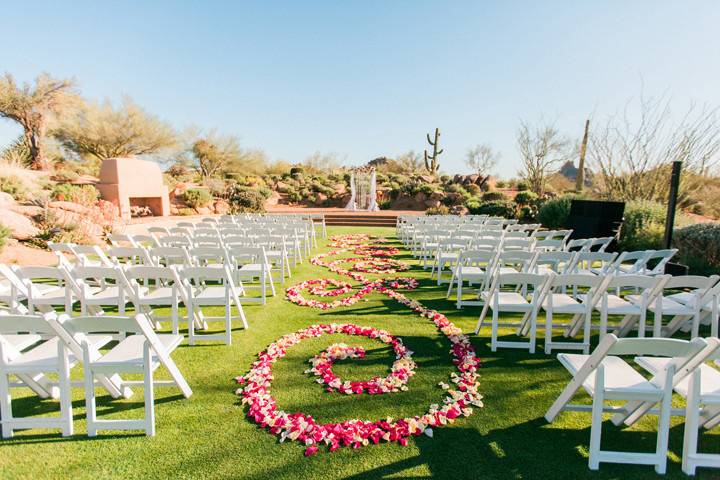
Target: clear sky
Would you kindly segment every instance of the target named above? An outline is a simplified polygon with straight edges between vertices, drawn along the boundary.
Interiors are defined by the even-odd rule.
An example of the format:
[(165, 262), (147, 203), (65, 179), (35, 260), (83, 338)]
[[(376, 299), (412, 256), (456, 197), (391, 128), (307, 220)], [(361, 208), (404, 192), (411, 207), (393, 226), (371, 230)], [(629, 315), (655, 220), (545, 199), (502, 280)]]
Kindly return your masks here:
[[(238, 135), (244, 146), (264, 149), (271, 158), (297, 162), (318, 150), (347, 156), (347, 164), (360, 164), (378, 156), (425, 149), (425, 133), (440, 126), (445, 153), (441, 158), (442, 171), (467, 172), (463, 159), (467, 148), (487, 141), (504, 155), (496, 173), (513, 177), (520, 166), (514, 136), (520, 120), (552, 119), (565, 134), (580, 137), (586, 115), (599, 119), (622, 108), (630, 98), (640, 95), (670, 95), (679, 112), (691, 101), (720, 106), (720, 0), (419, 1), (195, 1), (70, 1), (7, 2), (3, 7), (0, 34), (0, 71), (9, 71), (21, 80), (30, 80), (40, 72), (76, 77), (83, 94), (89, 98), (118, 100), (124, 93), (180, 130), (192, 125)], [(0, 119), (0, 147), (21, 133), (12, 122)]]

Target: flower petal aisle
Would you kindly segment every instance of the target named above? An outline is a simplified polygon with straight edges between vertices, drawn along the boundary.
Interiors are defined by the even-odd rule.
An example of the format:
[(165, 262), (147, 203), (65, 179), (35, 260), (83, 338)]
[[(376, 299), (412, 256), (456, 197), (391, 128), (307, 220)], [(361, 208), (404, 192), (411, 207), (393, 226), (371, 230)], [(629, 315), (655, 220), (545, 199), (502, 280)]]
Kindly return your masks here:
[[(306, 339), (329, 334), (356, 335), (376, 339), (391, 346), (397, 357), (387, 377), (358, 382), (343, 381), (332, 372), (332, 365), (336, 360), (364, 357), (364, 349), (336, 343), (310, 360), (311, 368), (305, 372), (318, 376), (318, 383), (325, 384), (327, 391), (358, 395), (390, 393), (408, 389), (407, 384), (416, 367), (411, 351), (404, 346), (401, 339), (384, 330), (353, 324), (317, 324), (286, 335), (273, 342), (258, 357), (247, 374), (236, 378), (239, 387), (236, 392), (248, 407), (247, 416), (283, 441), (290, 440), (306, 445), (305, 456), (316, 454), (320, 445), (326, 444), (332, 452), (343, 446), (356, 448), (385, 441), (406, 445), (409, 437), (424, 434), (432, 437), (432, 428), (452, 423), (457, 417), (470, 415), (475, 407), (482, 407), (477, 371), (480, 362), (468, 338), (442, 314), (409, 298), (400, 291), (417, 288), (416, 279), (405, 277), (370, 280), (365, 274), (391, 274), (409, 269), (408, 264), (389, 258), (399, 252), (396, 248), (384, 246), (384, 239), (358, 234), (330, 237), (331, 251), (311, 258), (311, 263), (359, 282), (361, 287), (349, 296), (330, 302), (304, 298), (303, 291), (322, 297), (334, 297), (349, 293), (354, 289), (350, 283), (331, 279), (309, 280), (288, 288), (286, 292), (288, 300), (299, 305), (325, 310), (354, 304), (373, 292), (386, 295), (433, 323), (450, 342), (452, 362), (458, 370), (450, 378), (454, 386), (441, 383), (446, 395), (441, 404), (430, 405), (425, 413), (401, 419), (382, 419), (374, 421), (351, 419), (336, 423), (318, 424), (311, 415), (302, 412), (290, 413), (280, 410), (271, 391), (273, 364), (286, 355), (288, 349)], [(351, 254), (357, 256), (329, 261), (328, 258), (343, 254)]]

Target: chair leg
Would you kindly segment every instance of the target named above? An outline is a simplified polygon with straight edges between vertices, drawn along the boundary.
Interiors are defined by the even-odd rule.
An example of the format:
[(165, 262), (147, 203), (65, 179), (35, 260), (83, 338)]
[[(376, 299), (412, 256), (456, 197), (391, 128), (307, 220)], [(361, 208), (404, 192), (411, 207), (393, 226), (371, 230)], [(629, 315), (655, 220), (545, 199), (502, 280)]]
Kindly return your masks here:
[(599, 466), (599, 458), (602, 430), (602, 418), (604, 402), (604, 370), (601, 365), (596, 371), (595, 387), (592, 406), (592, 416), (589, 459), (589, 469), (594, 470), (598, 470)]
[(195, 344), (195, 323), (194, 325), (195, 320), (194, 315), (195, 311), (194, 309), (194, 305), (192, 301), (188, 301), (188, 305), (186, 306), (188, 319), (188, 341), (191, 346)]
[(592, 310), (588, 310), (584, 316), (584, 320), (583, 343), (584, 344), (583, 353), (588, 356), (589, 353), (590, 346), (591, 328), (592, 314)]
[(86, 347), (84, 350), (84, 371), (85, 391), (86, 409), (87, 433), (89, 437), (93, 437), (97, 436), (97, 429), (95, 425), (96, 419), (96, 403), (94, 387), (93, 374), (91, 369), (89, 355)]
[(0, 417), (2, 420), (2, 438), (11, 438), (13, 435), (13, 429), (10, 423), (13, 419), (12, 412), (12, 401), (9, 384), (8, 374), (4, 373), (0, 373)]
[(483, 308), (479, 317), (478, 321), (476, 325), (475, 334), (478, 334), (482, 326), (489, 307), (489, 299), (487, 299), (484, 303)]
[(144, 389), (145, 417), (145, 430), (147, 436), (154, 436), (155, 434), (154, 392), (153, 375), (151, 361), (151, 357), (149, 345), (146, 344), (144, 354), (144, 378), (145, 382)]
[(682, 471), (688, 475), (695, 475), (696, 466), (693, 458), (697, 453), (697, 449), (699, 430), (699, 416), (700, 376), (700, 370), (697, 368), (691, 377), (689, 385), (686, 410), (686, 416), (684, 430), (683, 450), (682, 459)]
[(552, 331), (553, 311), (551, 307), (550, 309), (546, 310), (545, 335), (545, 340), (544, 353), (548, 355), (552, 353)]
[(69, 436), (73, 435), (73, 421), (70, 376), (70, 371), (68, 357), (61, 342), (59, 348), (59, 364), (60, 362), (59, 375), (60, 405), (61, 417), (63, 421), (62, 436)]
[(498, 309), (493, 307), (492, 322), (491, 345), (491, 352), (497, 352), (497, 346), (498, 342), (497, 338), (498, 334)]

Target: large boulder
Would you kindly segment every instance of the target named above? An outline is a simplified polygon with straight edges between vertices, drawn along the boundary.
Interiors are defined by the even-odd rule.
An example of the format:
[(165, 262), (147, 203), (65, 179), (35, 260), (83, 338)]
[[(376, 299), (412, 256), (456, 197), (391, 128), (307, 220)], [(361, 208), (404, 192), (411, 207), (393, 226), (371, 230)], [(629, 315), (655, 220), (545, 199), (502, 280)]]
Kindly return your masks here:
[(230, 209), (230, 205), (229, 204), (226, 200), (222, 199), (217, 199), (214, 203), (213, 207), (216, 214), (224, 215), (229, 213)]
[(0, 223), (1, 223), (12, 230), (12, 237), (18, 240), (27, 240), (38, 235), (40, 231), (29, 218), (23, 215), (6, 208), (0, 208)]
[(5, 192), (0, 192), (0, 207), (5, 208), (7, 208), (16, 204), (16, 202), (14, 198), (9, 194)]

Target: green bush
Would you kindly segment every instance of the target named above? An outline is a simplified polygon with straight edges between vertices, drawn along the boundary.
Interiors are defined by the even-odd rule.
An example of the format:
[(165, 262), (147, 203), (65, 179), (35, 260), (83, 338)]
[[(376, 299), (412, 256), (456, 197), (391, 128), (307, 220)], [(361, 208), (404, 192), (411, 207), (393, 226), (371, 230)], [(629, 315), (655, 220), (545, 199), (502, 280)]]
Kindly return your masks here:
[(543, 226), (549, 229), (555, 229), (564, 228), (568, 217), (572, 200), (580, 197), (571, 195), (564, 196), (548, 200), (538, 209), (537, 219)]
[(673, 241), (674, 247), (679, 248), (678, 257), (679, 261), (689, 266), (692, 274), (707, 275), (720, 273), (720, 223), (698, 223), (674, 230)]
[(5, 224), (0, 223), (0, 252), (6, 244), (9, 237), (10, 238), (12, 234), (12, 233), (11, 229), (4, 225)]
[(183, 216), (191, 216), (196, 214), (195, 210), (191, 208), (179, 208), (178, 211), (178, 215)]
[(665, 206), (657, 202), (645, 201), (629, 201), (625, 206), (624, 219), (620, 234), (619, 247), (624, 250), (635, 250), (654, 249), (659, 247), (663, 239), (666, 210)]
[(414, 188), (414, 194), (421, 193), (423, 193), (428, 196), (433, 194), (435, 192), (435, 188), (430, 184), (426, 183), (421, 183)]
[(0, 177), (0, 191), (10, 194), (15, 200), (22, 200), (26, 199), (28, 193), (25, 185), (20, 178), (15, 175), (9, 175)]
[(502, 180), (498, 180), (496, 183), (497, 188), (505, 188), (508, 184), (506, 181)]
[(265, 199), (261, 193), (257, 189), (253, 189), (245, 187), (234, 187), (231, 192), (228, 199), (232, 213), (257, 212), (264, 212)]
[(292, 166), (290, 170), (290, 175), (292, 176), (299, 175), (297, 174), (302, 175), (304, 172), (304, 170), (302, 166)]
[(479, 210), (482, 203), (482, 201), (477, 197), (472, 197), (465, 203), (465, 207), (468, 208), (469, 213), (474, 214), (478, 214), (478, 210)]
[(516, 188), (517, 191), (525, 191), (529, 190), (529, 186), (527, 182), (523, 181), (521, 181), (517, 183)]
[(205, 189), (189, 189), (184, 192), (183, 198), (185, 202), (189, 207), (194, 208), (199, 208), (208, 206), (213, 200), (213, 198), (209, 191)]
[(515, 205), (511, 202), (507, 200), (497, 200), (493, 201), (488, 201), (480, 203), (479, 207), (476, 211), (471, 213), (502, 217), (510, 219), (511, 218), (515, 218), (516, 212)]
[(466, 188), (465, 186), (466, 191), (472, 196), (474, 196), (479, 195), (482, 191), (482, 189), (476, 184), (469, 184)]
[(95, 206), (100, 195), (96, 187), (91, 185), (56, 184), (53, 189), (51, 195), (54, 200), (74, 202), (89, 207)]
[(514, 201), (519, 205), (529, 205), (533, 203), (538, 200), (538, 195), (533, 192), (529, 191), (519, 191), (515, 197)]
[(449, 215), (450, 212), (448, 207), (444, 205), (439, 205), (441, 206), (428, 208), (426, 211), (426, 215)]
[(490, 191), (482, 194), (482, 199), (484, 202), (505, 201), (509, 198), (502, 192), (498, 191)]

